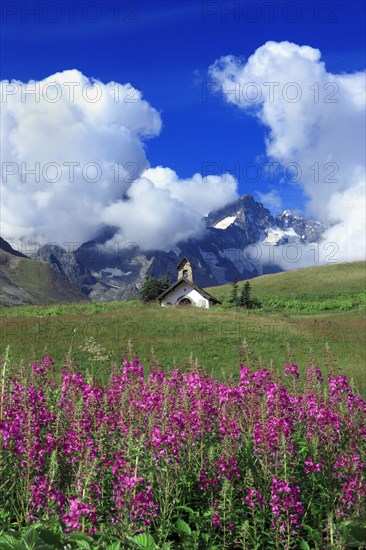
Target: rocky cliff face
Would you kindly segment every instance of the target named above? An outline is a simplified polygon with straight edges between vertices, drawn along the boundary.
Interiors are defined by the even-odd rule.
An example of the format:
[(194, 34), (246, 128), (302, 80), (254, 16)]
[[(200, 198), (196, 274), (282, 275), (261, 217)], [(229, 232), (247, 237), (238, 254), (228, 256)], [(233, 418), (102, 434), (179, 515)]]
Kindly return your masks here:
[(87, 295), (82, 293), (78, 287), (71, 283), (69, 279), (59, 270), (55, 270), (52, 266), (51, 255), (46, 257), (51, 261), (46, 263), (41, 263), (29, 258), (23, 254), (14, 249), (7, 241), (0, 237), (0, 276), (1, 280), (0, 291), (0, 305), (5, 306), (37, 304), (46, 304), (84, 300), (88, 299)]
[(49, 244), (40, 248), (35, 255), (35, 259), (43, 263), (49, 264), (51, 266), (59, 273), (64, 276), (76, 287), (84, 291), (85, 286), (93, 285), (96, 281), (86, 266), (78, 262), (75, 252), (69, 252), (57, 245), (53, 244)]
[(320, 239), (322, 233), (327, 227), (321, 222), (298, 216), (287, 210), (275, 217), (260, 203), (250, 195), (243, 195), (233, 202), (220, 209), (211, 212), (205, 220), (206, 228), (204, 236), (199, 239), (192, 239), (179, 243), (172, 249), (164, 251), (142, 251), (133, 243), (119, 243), (113, 241), (114, 228), (105, 228), (95, 240), (85, 243), (72, 253), (56, 245), (46, 245), (37, 252), (37, 259), (50, 265), (93, 300), (120, 300), (136, 298), (140, 287), (148, 270), (156, 277), (169, 270), (174, 281), (176, 274), (176, 266), (182, 257), (188, 256), (195, 268), (195, 282), (203, 287), (230, 283), (236, 276), (238, 280), (250, 278), (266, 273), (282, 271), (278, 265), (254, 261), (247, 252), (247, 247), (256, 243), (263, 243), (274, 246), (290, 243), (310, 243)]
[(4, 252), (16, 257), (27, 258), (27, 256), (13, 248), (10, 243), (0, 236), (0, 254)]

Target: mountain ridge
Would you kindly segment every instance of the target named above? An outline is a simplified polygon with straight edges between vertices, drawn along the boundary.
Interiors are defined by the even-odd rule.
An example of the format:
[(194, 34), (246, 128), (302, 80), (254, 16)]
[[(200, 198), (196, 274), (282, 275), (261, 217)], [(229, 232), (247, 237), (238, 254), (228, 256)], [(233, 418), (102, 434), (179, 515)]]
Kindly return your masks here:
[(51, 265), (38, 262), (17, 251), (2, 237), (0, 237), (0, 276), (1, 280), (0, 291), (0, 306), (27, 305), (46, 305), (53, 303), (88, 300), (88, 297), (84, 294), (61, 273), (55, 271)]
[(287, 210), (275, 216), (251, 195), (245, 194), (224, 206), (209, 213), (203, 220), (205, 224), (205, 231), (202, 237), (189, 239), (178, 243), (168, 250), (155, 250), (141, 251), (135, 243), (127, 243), (123, 246), (116, 242), (110, 245), (118, 228), (106, 226), (99, 231), (98, 237), (84, 243), (74, 251), (66, 251), (62, 246), (47, 244), (39, 248), (34, 258), (40, 262), (49, 265), (85, 295), (94, 300), (100, 301), (133, 299), (138, 297), (138, 293), (148, 270), (155, 277), (160, 277), (165, 270), (170, 272), (174, 281), (176, 266), (182, 257), (187, 256), (195, 267), (195, 282), (202, 287), (215, 286), (231, 282), (235, 277), (239, 280), (252, 278), (262, 274), (282, 271), (280, 266), (269, 262), (257, 263), (247, 253), (247, 247), (259, 243), (275, 246), (291, 243), (304, 244), (313, 242), (319, 239), (327, 226), (322, 222), (299, 216)]

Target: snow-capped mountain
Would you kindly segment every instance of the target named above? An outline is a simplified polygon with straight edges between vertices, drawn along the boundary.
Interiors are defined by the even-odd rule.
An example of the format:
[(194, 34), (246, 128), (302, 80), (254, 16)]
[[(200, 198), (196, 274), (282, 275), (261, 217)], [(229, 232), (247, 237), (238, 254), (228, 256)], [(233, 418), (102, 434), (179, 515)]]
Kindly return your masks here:
[(128, 299), (136, 297), (148, 270), (156, 277), (169, 270), (174, 281), (176, 274), (176, 266), (182, 257), (187, 256), (195, 267), (195, 282), (204, 287), (229, 283), (236, 277), (240, 280), (254, 277), (266, 273), (281, 271), (280, 267), (272, 262), (255, 261), (248, 252), (248, 246), (262, 243), (267, 246), (277, 246), (292, 243), (304, 244), (318, 241), (327, 226), (321, 222), (304, 218), (287, 210), (275, 217), (259, 202), (250, 195), (243, 195), (233, 202), (220, 209), (213, 211), (205, 218), (206, 230), (203, 237), (178, 243), (174, 248), (166, 251), (141, 251), (132, 242), (120, 247), (118, 242), (110, 245), (113, 240), (114, 228), (107, 228), (93, 241), (85, 243), (74, 252), (67, 252), (61, 248), (53, 245), (46, 245), (37, 252), (37, 259), (52, 265), (92, 299), (99, 300)]
[(286, 210), (276, 217), (276, 222), (279, 228), (286, 232), (290, 230), (294, 231), (300, 238), (302, 242), (307, 242), (309, 243), (318, 241), (323, 233), (329, 226), (318, 220), (310, 219), (295, 215), (290, 210)]

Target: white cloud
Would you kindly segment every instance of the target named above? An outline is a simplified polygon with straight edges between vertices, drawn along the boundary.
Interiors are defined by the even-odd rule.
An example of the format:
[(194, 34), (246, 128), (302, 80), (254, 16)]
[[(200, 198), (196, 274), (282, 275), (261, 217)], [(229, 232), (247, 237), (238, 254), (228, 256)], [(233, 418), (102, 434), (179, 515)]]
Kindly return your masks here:
[(247, 61), (231, 56), (222, 57), (210, 67), (211, 78), (227, 101), (245, 110), (253, 112), (269, 130), (266, 140), (266, 151), (269, 158), (285, 165), (290, 162), (298, 170), (299, 182), (308, 198), (308, 213), (337, 224), (324, 235), (327, 242), (335, 242), (339, 249), (339, 260), (355, 260), (365, 258), (365, 96), (364, 73), (344, 74), (338, 75), (327, 72), (319, 50), (286, 42), (268, 42), (256, 50)]
[(237, 185), (237, 181), (229, 174), (218, 176), (213, 175), (204, 177), (198, 173), (194, 174), (191, 178), (180, 180), (175, 172), (168, 168), (159, 166), (154, 168), (145, 170), (144, 176), (153, 182), (155, 187), (169, 189), (172, 198), (179, 200), (188, 207), (191, 211), (203, 216), (207, 215), (212, 209), (218, 208), (230, 201), (236, 199)]
[(258, 197), (260, 202), (262, 202), (265, 207), (276, 214), (282, 209), (282, 199), (277, 189), (273, 189), (266, 193), (262, 193), (258, 191), (256, 193)]
[(236, 198), (237, 181), (230, 175), (226, 173), (224, 186), (220, 176), (208, 176), (204, 179), (200, 174), (196, 174), (190, 179), (180, 180), (173, 170), (159, 166), (155, 168), (145, 170), (141, 178), (133, 183), (128, 192), (129, 201), (117, 201), (104, 210), (105, 221), (121, 227), (121, 232), (115, 239), (124, 238), (127, 242), (132, 241), (138, 243), (143, 250), (162, 248), (167, 249), (174, 246), (178, 241), (202, 235), (205, 228), (202, 218), (211, 210), (219, 207)]
[[(230, 176), (221, 177), (209, 176), (205, 182), (199, 174), (181, 181), (175, 172), (165, 167), (150, 168), (144, 149), (144, 139), (159, 135), (161, 128), (160, 114), (144, 100), (140, 92), (128, 84), (106, 83), (89, 79), (76, 69), (50, 75), (40, 82), (3, 81), (1, 85), (2, 97), (1, 121), (2, 125), (2, 185), (1, 234), (12, 241), (74, 243), (81, 243), (94, 237), (101, 224), (112, 224), (118, 227), (121, 242), (134, 242), (143, 248), (165, 248), (176, 243), (179, 239), (199, 234), (202, 230), (201, 217), (214, 207), (219, 207), (236, 197), (236, 181)], [(129, 200), (121, 200), (128, 195)]]

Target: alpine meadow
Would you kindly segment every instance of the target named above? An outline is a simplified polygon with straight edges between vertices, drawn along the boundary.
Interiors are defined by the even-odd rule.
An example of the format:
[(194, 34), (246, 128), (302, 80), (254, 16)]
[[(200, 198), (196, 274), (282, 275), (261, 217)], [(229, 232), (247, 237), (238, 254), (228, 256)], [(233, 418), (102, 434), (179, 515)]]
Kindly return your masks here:
[(0, 249), (0, 550), (341, 550), (366, 548), (366, 95), (365, 83), (366, 3), (358, 0), (112, 0), (19, 0), (1, 2), (0, 116), (1, 120)]

